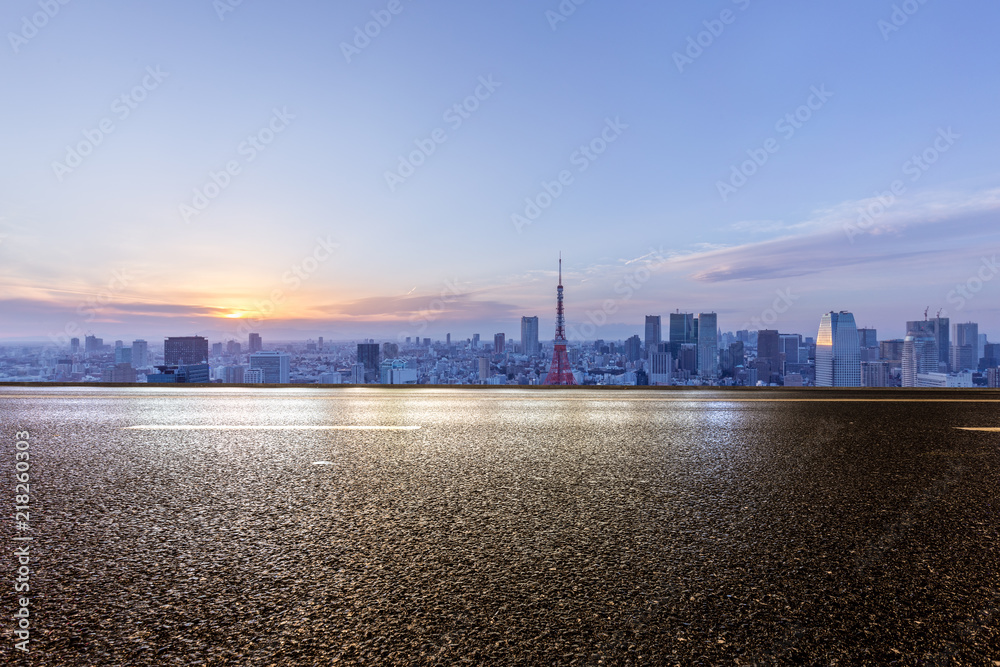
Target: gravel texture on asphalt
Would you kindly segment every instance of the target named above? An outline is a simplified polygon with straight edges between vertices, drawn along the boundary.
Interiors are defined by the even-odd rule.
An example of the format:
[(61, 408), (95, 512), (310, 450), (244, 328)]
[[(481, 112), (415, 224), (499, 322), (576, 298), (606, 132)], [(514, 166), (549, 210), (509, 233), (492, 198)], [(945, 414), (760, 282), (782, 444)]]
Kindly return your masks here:
[[(955, 428), (1000, 426), (1000, 393), (651, 391), (372, 389), (0, 389), (0, 476), (5, 507), (0, 660), (37, 665), (516, 665), (1000, 665), (1000, 434)], [(27, 660), (13, 648), (14, 443), (14, 430), (31, 432), (31, 644)], [(284, 426), (418, 426), (410, 430), (320, 429), (283, 430)], [(202, 425), (212, 429), (149, 430), (151, 425)]]

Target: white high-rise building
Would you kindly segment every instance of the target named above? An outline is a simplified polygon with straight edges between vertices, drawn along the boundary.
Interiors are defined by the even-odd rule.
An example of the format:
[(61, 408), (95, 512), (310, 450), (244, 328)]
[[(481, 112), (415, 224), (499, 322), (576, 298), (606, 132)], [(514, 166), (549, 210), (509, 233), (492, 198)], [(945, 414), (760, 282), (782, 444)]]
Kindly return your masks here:
[(380, 367), (380, 383), (396, 385), (401, 384), (417, 384), (418, 377), (416, 368), (408, 368), (406, 362), (398, 359), (388, 359), (383, 361)]
[(919, 387), (917, 376), (921, 374), (939, 373), (939, 365), (938, 344), (932, 332), (921, 330), (910, 330), (904, 340), (902, 358), (902, 387)]
[(965, 371), (961, 373), (955, 373), (949, 374), (937, 372), (933, 373), (917, 373), (916, 387), (943, 388), (973, 388), (972, 371)]
[(650, 385), (655, 385), (660, 384), (665, 385), (669, 385), (671, 380), (672, 363), (672, 359), (669, 352), (653, 352), (648, 356), (649, 366), (648, 377)]
[(815, 369), (816, 375), (816, 387), (861, 387), (861, 355), (860, 340), (855, 320), (852, 313), (844, 311), (838, 313), (830, 311), (822, 316), (816, 343)]
[(698, 318), (697, 358), (698, 372), (701, 377), (708, 378), (716, 377), (718, 369), (718, 338), (717, 315), (713, 313), (699, 313)]
[(264, 370), (251, 368), (249, 369), (244, 369), (242, 383), (247, 384), (264, 384), (265, 382), (264, 378), (265, 374)]
[(351, 384), (365, 384), (365, 366), (361, 363), (356, 363), (351, 366), (350, 381)]
[(274, 351), (261, 351), (250, 355), (250, 369), (258, 369), (264, 371), (264, 384), (288, 384), (290, 373), (290, 356), (286, 353)]

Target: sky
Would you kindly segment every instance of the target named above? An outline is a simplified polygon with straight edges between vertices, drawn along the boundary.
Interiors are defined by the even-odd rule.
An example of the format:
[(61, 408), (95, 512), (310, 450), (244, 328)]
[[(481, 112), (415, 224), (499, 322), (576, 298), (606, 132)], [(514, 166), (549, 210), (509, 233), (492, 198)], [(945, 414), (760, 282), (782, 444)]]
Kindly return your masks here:
[(722, 331), (765, 327), (814, 337), (823, 312), (846, 310), (884, 339), (905, 336), (905, 322), (940, 312), (954, 321), (976, 321), (993, 342), (999, 337), (1000, 124), (996, 123), (999, 5), (991, 1), (886, 0), (792, 3), (722, 0), (695, 4), (594, 0), (473, 2), (192, 0), (144, 1), (7, 0), (0, 11), (0, 128), (0, 340), (36, 337), (57, 342), (92, 333), (106, 339), (201, 334), (218, 341), (260, 331), (265, 339), (454, 337), (501, 332), (517, 339), (522, 315), (539, 315), (542, 338), (554, 333), (555, 289), (561, 252), (569, 338), (614, 340), (642, 332), (644, 315), (716, 311)]

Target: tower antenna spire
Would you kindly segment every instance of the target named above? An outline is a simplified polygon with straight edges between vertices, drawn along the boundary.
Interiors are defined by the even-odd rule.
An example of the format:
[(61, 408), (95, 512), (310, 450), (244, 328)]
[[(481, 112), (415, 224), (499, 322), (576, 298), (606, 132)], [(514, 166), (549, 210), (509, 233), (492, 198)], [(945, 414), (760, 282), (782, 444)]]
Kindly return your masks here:
[(559, 257), (559, 279), (557, 287), (557, 303), (556, 326), (553, 356), (549, 371), (544, 381), (544, 385), (572, 385), (576, 384), (568, 359), (563, 300), (563, 288), (561, 276), (561, 251)]

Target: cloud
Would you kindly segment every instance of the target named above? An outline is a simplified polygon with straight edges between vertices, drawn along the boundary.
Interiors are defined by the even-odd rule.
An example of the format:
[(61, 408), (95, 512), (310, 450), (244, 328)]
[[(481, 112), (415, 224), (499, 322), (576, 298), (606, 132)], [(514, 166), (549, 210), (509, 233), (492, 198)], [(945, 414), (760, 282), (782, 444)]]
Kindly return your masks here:
[(24, 319), (39, 319), (51, 322), (62, 320), (81, 324), (96, 323), (122, 322), (126, 319), (147, 316), (157, 318), (165, 316), (186, 317), (218, 317), (220, 310), (211, 307), (196, 305), (177, 305), (141, 302), (104, 302), (98, 299), (81, 300), (72, 302), (34, 299), (30, 298), (10, 298), (0, 300), (0, 310), (13, 320)]
[(222, 309), (215, 307), (199, 305), (182, 304), (178, 305), (157, 303), (139, 302), (114, 302), (100, 307), (101, 308), (122, 315), (165, 315), (188, 316), (211, 316), (216, 317), (223, 312), (229, 312), (229, 309)]
[(365, 298), (345, 304), (332, 304), (323, 309), (329, 312), (331, 317), (366, 319), (378, 321), (393, 320), (403, 321), (417, 317), (427, 317), (433, 315), (434, 319), (465, 320), (486, 317), (510, 317), (521, 309), (516, 305), (493, 300), (478, 299), (475, 293), (454, 293), (444, 290), (440, 295), (373, 297)]
[(670, 260), (670, 268), (687, 272), (690, 279), (703, 283), (781, 279), (826, 273), (865, 266), (884, 272), (905, 265), (912, 269), (916, 260), (925, 262), (928, 268), (964, 259), (979, 252), (978, 247), (996, 245), (1000, 199), (994, 190), (960, 200), (953, 197), (901, 202), (872, 217), (872, 223), (859, 227), (859, 211), (872, 210), (873, 199), (850, 202), (816, 212), (808, 219), (783, 229), (795, 229), (798, 233), (769, 240), (704, 251), (698, 251)]

